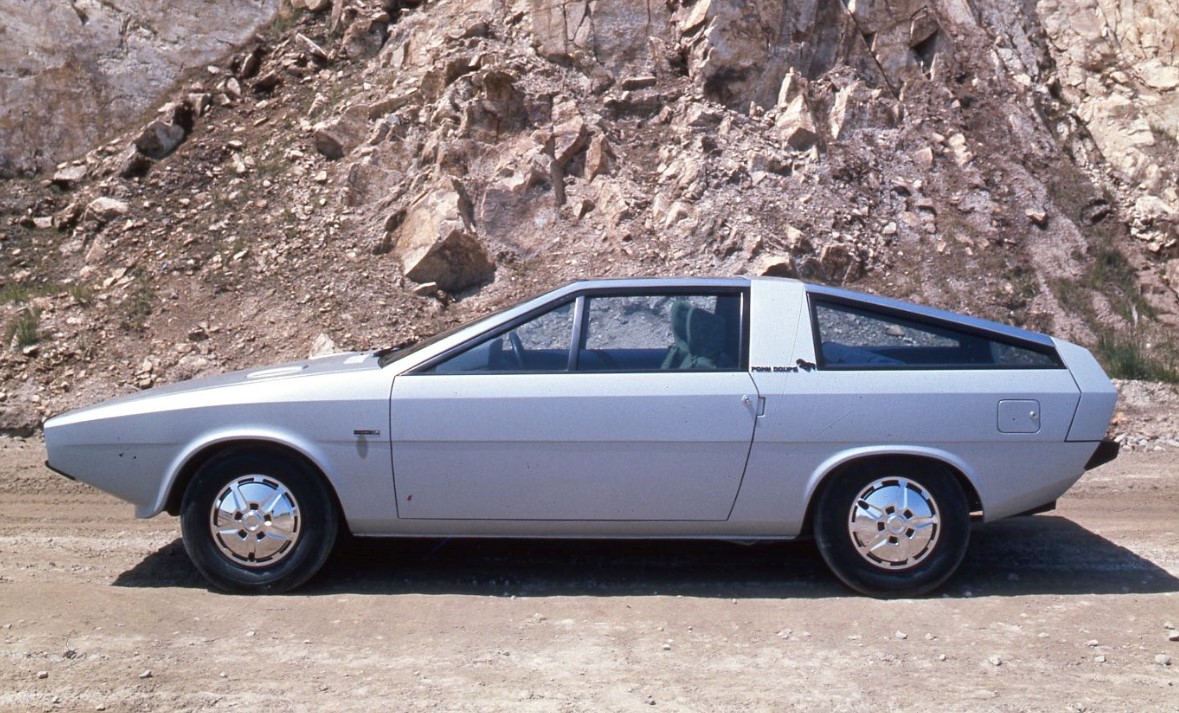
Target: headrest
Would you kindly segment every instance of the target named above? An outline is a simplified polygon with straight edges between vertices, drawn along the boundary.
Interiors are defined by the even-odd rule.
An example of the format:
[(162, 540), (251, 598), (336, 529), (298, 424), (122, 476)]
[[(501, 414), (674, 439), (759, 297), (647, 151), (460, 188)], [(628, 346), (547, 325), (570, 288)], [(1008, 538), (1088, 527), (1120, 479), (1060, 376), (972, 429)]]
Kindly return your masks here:
[(687, 341), (688, 322), (689, 314), (695, 309), (686, 301), (681, 299), (674, 302), (671, 308), (670, 315), (670, 324), (676, 344), (686, 347)]
[(724, 348), (724, 339), (723, 320), (710, 312), (697, 308), (691, 310), (688, 316), (687, 333), (687, 341), (689, 352), (694, 356), (699, 356), (712, 359), (720, 355)]

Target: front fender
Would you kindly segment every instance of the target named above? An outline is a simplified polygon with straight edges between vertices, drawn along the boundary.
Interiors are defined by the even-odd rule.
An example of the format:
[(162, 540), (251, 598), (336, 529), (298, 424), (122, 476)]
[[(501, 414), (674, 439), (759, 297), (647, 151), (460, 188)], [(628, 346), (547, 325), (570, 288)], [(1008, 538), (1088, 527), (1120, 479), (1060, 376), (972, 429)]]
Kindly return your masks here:
[[(331, 484), (334, 480), (327, 455), (321, 445), (286, 429), (264, 426), (237, 426), (232, 428), (217, 429), (197, 435), (179, 451), (168, 467), (153, 501), (136, 506), (135, 516), (142, 518), (152, 517), (162, 512), (173, 497), (175, 488), (184, 488), (192, 474), (191, 464), (200, 459), (211, 450), (234, 443), (262, 443), (288, 449), (301, 455), (322, 473)], [(183, 493), (174, 493), (179, 497)]]

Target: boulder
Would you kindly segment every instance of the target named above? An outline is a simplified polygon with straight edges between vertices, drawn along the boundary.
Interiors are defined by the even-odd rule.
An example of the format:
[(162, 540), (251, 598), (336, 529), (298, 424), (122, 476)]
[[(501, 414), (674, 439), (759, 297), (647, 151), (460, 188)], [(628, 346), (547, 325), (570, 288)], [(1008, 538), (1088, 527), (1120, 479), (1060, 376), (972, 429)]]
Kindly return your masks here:
[(408, 105), (421, 100), (421, 92), (415, 87), (395, 87), (386, 97), (367, 106), (367, 115), (370, 122), (379, 119), (387, 119), (390, 115)]
[(813, 245), (809, 238), (800, 230), (788, 224), (784, 229), (784, 236), (785, 242), (792, 254), (796, 254), (810, 252), (813, 250)]
[(212, 96), (204, 92), (194, 92), (187, 95), (187, 101), (191, 104), (194, 117), (197, 118), (204, 116), (212, 105)]
[(355, 59), (364, 59), (378, 55), (386, 40), (390, 16), (386, 13), (382, 12), (375, 15), (359, 18), (350, 25), (344, 35), (343, 46), (348, 57)]
[(194, 126), (196, 112), (190, 100), (186, 99), (182, 101), (165, 104), (159, 111), (160, 118), (151, 121), (134, 141), (135, 148), (142, 154), (152, 159), (159, 160), (169, 155), (183, 142)]
[(149, 123), (134, 142), (136, 149), (145, 156), (157, 160), (164, 158), (173, 152), (183, 141), (186, 135), (185, 129), (181, 126), (158, 119)]
[(1040, 228), (1043, 228), (1047, 226), (1049, 217), (1048, 213), (1044, 209), (1037, 207), (1029, 208), (1024, 211), (1026, 217), (1035, 225)]
[(609, 143), (602, 134), (595, 134), (589, 143), (586, 153), (584, 168), (584, 176), (585, 180), (591, 180), (597, 176), (610, 173), (614, 155)]
[(88, 170), (85, 164), (79, 165), (69, 165), (59, 168), (54, 174), (52, 178), (52, 183), (65, 190), (71, 189), (86, 177)]
[(823, 272), (829, 280), (839, 283), (854, 281), (860, 276), (861, 268), (859, 259), (848, 246), (837, 243), (832, 243), (823, 246), (819, 254), (819, 264)]
[(320, 125), (315, 130), (313, 136), (314, 145), (317, 151), (329, 160), (337, 160), (343, 158), (348, 151), (340, 135), (328, 125)]
[(617, 86), (624, 91), (634, 91), (654, 87), (657, 83), (657, 77), (653, 75), (626, 76)]
[(332, 0), (292, 0), (292, 5), (296, 8), (303, 9), (315, 13), (323, 12), (332, 7)]
[(314, 358), (334, 354), (340, 351), (336, 344), (327, 333), (320, 333), (313, 340), (308, 353), (308, 358)]
[(121, 177), (127, 179), (139, 178), (145, 176), (150, 170), (153, 164), (152, 159), (139, 152), (135, 145), (127, 147), (119, 157), (118, 162), (118, 172)]
[(715, 105), (710, 105), (703, 103), (692, 103), (682, 117), (682, 123), (686, 126), (696, 128), (715, 129), (721, 124), (726, 116), (726, 112)]
[(778, 90), (777, 99), (777, 105), (784, 107), (788, 105), (801, 93), (805, 91), (808, 84), (807, 80), (792, 69), (788, 69), (783, 78)]
[(475, 232), (471, 215), (471, 204), (459, 182), (454, 180), (441, 183), (415, 201), (409, 208), (398, 230), (395, 253), (401, 261), (406, 278), (418, 283), (435, 283), (446, 292), (453, 293), (490, 281), (494, 277), (495, 266)]
[(114, 198), (106, 197), (99, 197), (90, 202), (86, 207), (85, 216), (92, 218), (102, 223), (106, 223), (119, 217), (126, 215), (129, 210), (128, 204), (123, 201)]
[(296, 33), (295, 38), (297, 42), (301, 45), (305, 53), (312, 58), (321, 62), (326, 62), (329, 58), (328, 52), (321, 46), (313, 40), (301, 33)]
[(236, 76), (241, 79), (248, 79), (254, 77), (258, 72), (261, 66), (263, 53), (261, 46), (256, 46), (241, 56), (235, 61), (236, 69)]
[(596, 212), (601, 213), (606, 224), (611, 227), (618, 227), (622, 221), (633, 217), (634, 209), (624, 194), (621, 188), (612, 181), (594, 181), (592, 196), (592, 200), (596, 207)]
[(790, 255), (763, 255), (751, 264), (749, 272), (754, 275), (776, 277), (798, 278), (798, 273), (794, 258)]
[(357, 147), (365, 137), (367, 130), (368, 108), (361, 106), (351, 107), (342, 117), (316, 124), (314, 128), (313, 141), (317, 151), (330, 160), (340, 159)]
[(252, 88), (255, 94), (267, 94), (272, 92), (280, 86), (283, 82), (282, 76), (278, 72), (271, 71), (263, 74), (253, 83)]
[(912, 157), (916, 164), (923, 169), (928, 170), (933, 166), (934, 155), (931, 147), (926, 146), (913, 152)]
[(789, 104), (779, 115), (776, 124), (781, 139), (791, 147), (797, 150), (804, 151), (815, 145), (819, 138), (813, 116), (804, 96), (799, 95), (793, 100)]
[(90, 247), (87, 251), (84, 257), (84, 263), (87, 265), (93, 265), (97, 263), (101, 263), (105, 258), (107, 254), (107, 246), (104, 240), (99, 237), (94, 239)]
[(553, 156), (558, 165), (563, 168), (578, 154), (587, 147), (588, 133), (584, 120), (579, 116), (574, 116), (555, 127), (553, 133)]
[(693, 34), (703, 27), (708, 18), (708, 14), (711, 6), (711, 0), (697, 0), (697, 2), (687, 7), (681, 5), (675, 16), (680, 32), (686, 35)]
[(41, 424), (41, 420), (33, 404), (26, 401), (7, 400), (0, 404), (0, 435), (18, 437), (22, 438), (32, 436)]

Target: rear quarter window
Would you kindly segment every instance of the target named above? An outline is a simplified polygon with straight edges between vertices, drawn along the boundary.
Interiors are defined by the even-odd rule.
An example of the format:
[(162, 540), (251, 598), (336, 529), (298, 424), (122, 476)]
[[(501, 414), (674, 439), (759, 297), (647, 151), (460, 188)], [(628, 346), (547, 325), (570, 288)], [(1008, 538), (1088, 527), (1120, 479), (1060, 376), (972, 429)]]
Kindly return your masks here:
[(811, 307), (820, 367), (832, 369), (872, 369), (1061, 368), (1062, 364), (1054, 349), (1036, 344), (1024, 344), (946, 322), (926, 321), (883, 309), (812, 298)]

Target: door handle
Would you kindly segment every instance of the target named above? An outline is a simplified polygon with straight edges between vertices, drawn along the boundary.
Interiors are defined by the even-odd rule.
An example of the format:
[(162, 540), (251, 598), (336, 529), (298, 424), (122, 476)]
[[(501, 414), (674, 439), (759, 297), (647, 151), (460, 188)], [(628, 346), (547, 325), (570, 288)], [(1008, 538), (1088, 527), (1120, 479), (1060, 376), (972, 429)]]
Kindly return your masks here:
[[(756, 399), (757, 403), (756, 416), (760, 417), (765, 415), (765, 397), (757, 396)], [(747, 407), (752, 407), (754, 402), (754, 397), (744, 393), (741, 398), (742, 404)]]

